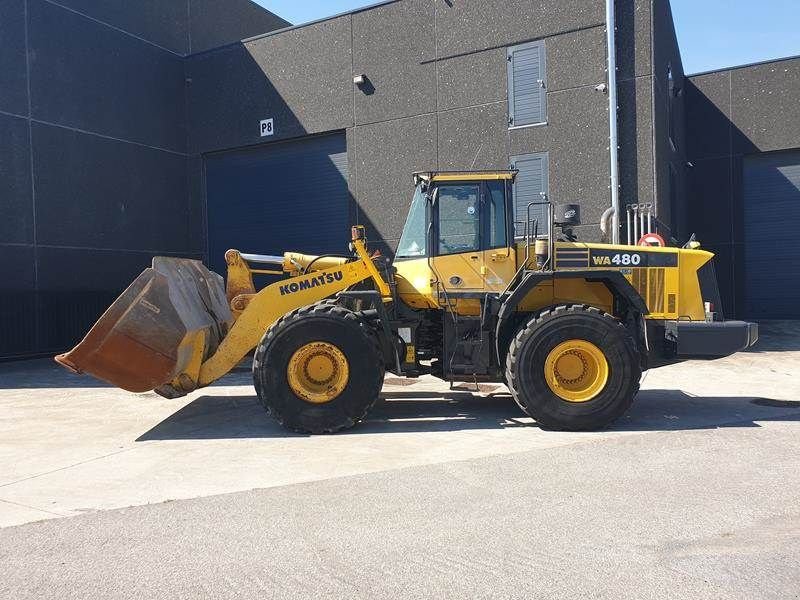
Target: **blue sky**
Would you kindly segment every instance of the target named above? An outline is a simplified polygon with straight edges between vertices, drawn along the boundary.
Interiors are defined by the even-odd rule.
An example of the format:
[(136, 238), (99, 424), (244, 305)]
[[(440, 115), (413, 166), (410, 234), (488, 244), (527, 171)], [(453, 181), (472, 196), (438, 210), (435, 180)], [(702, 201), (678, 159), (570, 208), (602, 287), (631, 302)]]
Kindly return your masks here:
[[(685, 69), (688, 74), (747, 63), (800, 54), (800, 0), (761, 0), (755, 3), (749, 0), (671, 0)], [(371, 0), (255, 0), (260, 4), (295, 24), (299, 24), (372, 4)]]

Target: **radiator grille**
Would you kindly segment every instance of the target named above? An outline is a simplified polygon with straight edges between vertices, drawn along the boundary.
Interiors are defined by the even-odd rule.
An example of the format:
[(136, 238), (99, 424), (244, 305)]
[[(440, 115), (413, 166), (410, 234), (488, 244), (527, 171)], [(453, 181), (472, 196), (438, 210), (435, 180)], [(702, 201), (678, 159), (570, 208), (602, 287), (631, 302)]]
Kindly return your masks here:
[[(649, 269), (637, 269), (633, 270), (631, 282), (633, 286), (645, 301), (651, 313), (663, 314), (665, 305), (665, 268), (651, 268)], [(674, 294), (670, 294), (670, 306), (674, 306)]]
[(655, 268), (649, 270), (649, 289), (647, 301), (649, 309), (653, 313), (664, 313), (665, 272), (665, 268)]

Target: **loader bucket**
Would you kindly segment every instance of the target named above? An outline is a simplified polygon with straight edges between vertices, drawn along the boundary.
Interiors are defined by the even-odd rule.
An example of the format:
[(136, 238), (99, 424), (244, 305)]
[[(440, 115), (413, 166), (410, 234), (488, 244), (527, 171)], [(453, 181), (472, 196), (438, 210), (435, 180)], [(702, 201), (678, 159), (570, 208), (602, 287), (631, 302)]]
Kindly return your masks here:
[[(110, 307), (75, 348), (54, 360), (76, 373), (86, 373), (131, 392), (141, 393), (154, 390), (172, 382), (198, 360), (201, 354), (203, 362), (213, 354), (234, 322), (227, 302), (222, 277), (210, 271), (199, 261), (171, 258), (155, 257), (150, 268), (146, 269)], [(190, 380), (184, 388), (184, 393), (193, 390)]]

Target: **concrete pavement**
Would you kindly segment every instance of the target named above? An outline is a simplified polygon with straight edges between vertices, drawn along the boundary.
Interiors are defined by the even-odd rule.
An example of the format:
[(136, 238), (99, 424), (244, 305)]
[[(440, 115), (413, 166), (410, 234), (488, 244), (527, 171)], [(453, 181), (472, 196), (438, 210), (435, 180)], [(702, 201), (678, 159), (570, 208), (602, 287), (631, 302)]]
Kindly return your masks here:
[(480, 394), (450, 389), (430, 379), (411, 382), (388, 378), (382, 401), (365, 424), (348, 434), (320, 437), (288, 434), (269, 421), (255, 402), (248, 373), (235, 373), (218, 385), (176, 402), (150, 394), (130, 395), (71, 375), (46, 361), (0, 364), (0, 528), (0, 598), (277, 597), (331, 596), (613, 598), (794, 598), (800, 589), (800, 435), (800, 324), (777, 323), (764, 326), (765, 339), (754, 351), (714, 362), (679, 365), (649, 372), (632, 411), (609, 431), (582, 434), (543, 432), (521, 413), (502, 387), (486, 386)]
[(800, 473), (797, 456), (797, 416), (756, 426), (689, 430), (591, 439), (579, 444), (346, 477), (184, 501), (87, 514), (83, 516), (0, 529), (0, 597), (18, 599), (125, 598), (490, 598), (729, 599), (790, 600), (800, 591)]

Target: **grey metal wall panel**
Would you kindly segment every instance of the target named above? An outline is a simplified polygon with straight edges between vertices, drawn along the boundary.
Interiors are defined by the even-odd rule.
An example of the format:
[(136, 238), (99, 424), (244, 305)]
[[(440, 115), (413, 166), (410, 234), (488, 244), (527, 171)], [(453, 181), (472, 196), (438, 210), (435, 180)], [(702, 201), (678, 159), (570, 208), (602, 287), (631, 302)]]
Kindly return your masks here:
[(593, 86), (606, 82), (606, 72), (607, 68), (605, 27), (600, 26), (576, 31), (547, 38), (546, 44), (547, 71), (546, 76), (548, 93), (577, 88), (581, 86)]
[[(687, 198), (687, 207), (691, 216), (691, 232), (695, 233), (703, 245), (717, 245), (734, 243), (732, 236), (733, 226), (733, 210), (731, 206), (734, 164), (728, 156), (723, 158), (703, 160), (693, 169), (689, 169), (689, 185), (691, 193)], [(741, 238), (734, 242), (741, 243)]]
[(59, 4), (156, 44), (179, 54), (188, 53), (188, 0), (58, 0)]
[(42, 124), (34, 123), (33, 132), (34, 155), (36, 162), (35, 183), (37, 207), (37, 240), (39, 244), (127, 250), (170, 252), (188, 252), (192, 246), (189, 214), (185, 156)]
[(359, 223), (368, 227), (370, 241), (381, 245), (384, 250), (393, 252), (399, 240), (413, 193), (412, 172), (437, 169), (437, 115), (433, 114), (356, 127), (353, 131), (355, 161), (354, 170), (356, 183)]
[[(189, 0), (190, 38), (190, 52), (195, 53), (289, 26), (289, 22), (263, 8), (250, 0)], [(187, 1), (181, 0), (185, 6)]]
[(24, 0), (0, 0), (0, 110), (20, 115), (28, 115), (27, 84), (27, 59), (25, 43), (25, 9)]
[(355, 90), (355, 118), (358, 125), (436, 111), (436, 66), (433, 60), (436, 55), (436, 35), (434, 27), (434, 5), (428, 0), (404, 0), (353, 15), (353, 74), (366, 74), (370, 84)]
[[(37, 251), (39, 319), (37, 352), (57, 352), (72, 346), (79, 341), (119, 294), (146, 268), (150, 266), (153, 257), (156, 253), (41, 247)], [(196, 256), (182, 254), (186, 258), (200, 258)]]
[(32, 112), (36, 119), (181, 152), (185, 151), (186, 139), (184, 65), (180, 57), (42, 0), (29, 0)]
[(509, 139), (506, 121), (507, 117), (507, 105), (505, 101), (481, 106), (452, 110), (441, 113), (439, 120), (439, 168), (443, 170), (504, 169), (508, 168), (509, 152), (508, 143)]
[[(678, 239), (686, 236), (685, 216), (687, 212), (685, 201), (687, 148), (685, 131), (684, 88), (684, 73), (669, 0), (653, 0), (653, 60), (652, 64), (653, 108), (656, 189), (655, 201), (659, 232), (666, 237), (670, 236)], [(673, 203), (669, 202), (672, 196), (680, 200)]]
[[(650, 203), (654, 201), (655, 181), (653, 142), (652, 77), (641, 77), (636, 79), (626, 81), (619, 84), (619, 104), (620, 108), (619, 137), (620, 184), (621, 202), (623, 206), (635, 203)], [(606, 207), (610, 205), (610, 192), (604, 196), (609, 199)], [(606, 175), (608, 179), (608, 160), (606, 160)]]
[[(549, 159), (547, 153), (537, 153), (511, 157), (511, 166), (519, 171), (514, 186), (514, 217), (516, 234), (520, 236), (525, 234), (525, 225), (528, 220), (528, 209), (530, 204), (546, 201), (549, 191)], [(546, 233), (548, 228), (547, 213), (547, 206), (532, 206), (530, 210), (530, 218), (539, 221), (538, 229), (540, 233)]]
[(0, 243), (33, 243), (33, 210), (31, 180), (31, 168), (28, 120), (0, 114)]
[(548, 152), (550, 160), (550, 196), (556, 202), (574, 202), (582, 205), (582, 219), (585, 224), (597, 224), (602, 214), (610, 204), (609, 181), (609, 158), (607, 146), (608, 132), (608, 110), (607, 96), (597, 92), (592, 86), (549, 94), (548, 103), (549, 123), (544, 127), (523, 127), (510, 130), (510, 155), (514, 156), (536, 152)]
[(444, 111), (456, 108), (462, 108), (508, 100), (507, 52), (505, 48), (496, 49), (464, 55), (438, 62), (438, 80), (439, 110)]
[(313, 254), (346, 252), (349, 239), (349, 202), (347, 148), (344, 133), (281, 142), (249, 149), (206, 156), (206, 184), (209, 249), (209, 264), (219, 272), (225, 273), (224, 252), (233, 247), (244, 252), (277, 255), (290, 250)]
[(800, 222), (800, 151), (747, 158), (744, 162), (744, 229), (746, 314), (754, 318), (800, 318), (800, 247), (796, 242), (793, 225)]
[(351, 52), (351, 19), (347, 16), (187, 58), (187, 76), (191, 81), (188, 98), (190, 122), (190, 153), (202, 153), (264, 143), (259, 131), (259, 120), (274, 117), (275, 135), (271, 140), (288, 139), (347, 128), (353, 126), (354, 92)]
[(800, 58), (732, 70), (730, 73), (731, 113), (733, 128), (733, 154), (746, 154), (756, 152), (766, 152), (800, 147)]
[(508, 58), (509, 124), (516, 127), (547, 122), (546, 104), (547, 99), (546, 88), (546, 70), (545, 45), (543, 41), (539, 41), (513, 47), (508, 49)]
[(515, 44), (564, 32), (603, 24), (605, 20), (604, 3), (599, 1), (575, 0), (544, 1), (532, 0), (444, 0), (435, 2), (439, 56), (449, 56), (496, 47)]
[(731, 71), (726, 71), (687, 78), (685, 91), (686, 105), (686, 127), (688, 134), (687, 145), (688, 157), (691, 161), (728, 156), (732, 154), (731, 141), (732, 136), (731, 109)]
[[(652, 74), (653, 33), (652, 26), (654, 18), (653, 7), (654, 0), (616, 0), (617, 54), (618, 80), (622, 81)], [(597, 5), (603, 5), (603, 2), (596, 2)]]
[(5, 246), (0, 243), (0, 357), (20, 356), (33, 352), (36, 348), (36, 308), (34, 262), (34, 248), (30, 246)]

